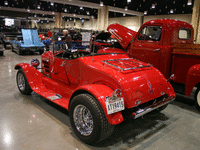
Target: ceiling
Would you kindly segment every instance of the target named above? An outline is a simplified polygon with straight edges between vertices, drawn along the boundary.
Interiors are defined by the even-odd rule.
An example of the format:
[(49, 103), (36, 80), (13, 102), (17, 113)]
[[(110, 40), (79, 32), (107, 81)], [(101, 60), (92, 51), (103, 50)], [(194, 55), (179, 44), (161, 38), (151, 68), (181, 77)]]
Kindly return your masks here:
[[(78, 16), (75, 17), (75, 15), (81, 15), (91, 16), (91, 18), (97, 18), (98, 11), (97, 7), (91, 8), (93, 7), (92, 3), (96, 5), (93, 6), (100, 6), (100, 0), (84, 0), (80, 1), (76, 0), (64, 0), (69, 2), (69, 4), (64, 4), (63, 5), (62, 0), (52, 0), (56, 2), (52, 3), (50, 2), (51, 0), (1, 0), (0, 3), (0, 9), (1, 11), (1, 7), (6, 7), (19, 8), (42, 11), (55, 12), (61, 12), (65, 13), (74, 14), (74, 16), (70, 17), (64, 17), (66, 20), (70, 18), (72, 19), (77, 17)], [(193, 3), (194, 5), (194, 0), (131, 0), (131, 2), (127, 2), (127, 0), (101, 0), (105, 6), (106, 5), (125, 9), (126, 6), (128, 10), (140, 12), (145, 15), (158, 15), (179, 14), (188, 14), (192, 13)], [(121, 13), (109, 11), (109, 16), (110, 18), (114, 17), (131, 16), (130, 14)], [(37, 16), (38, 17), (52, 18), (55, 16), (53, 15), (37, 14)], [(86, 2), (90, 2), (91, 3), (86, 3), (83, 8), (80, 6), (82, 1)], [(29, 13), (29, 17), (34, 17), (36, 14), (34, 13)], [(191, 5), (188, 5), (188, 1), (191, 1)], [(80, 4), (75, 6), (71, 3), (78, 4)]]

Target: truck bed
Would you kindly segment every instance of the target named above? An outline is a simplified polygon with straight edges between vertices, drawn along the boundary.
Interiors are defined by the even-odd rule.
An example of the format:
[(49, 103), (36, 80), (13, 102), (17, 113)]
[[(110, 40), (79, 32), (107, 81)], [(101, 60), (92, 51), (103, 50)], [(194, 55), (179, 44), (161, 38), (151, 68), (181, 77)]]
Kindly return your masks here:
[(174, 48), (172, 54), (172, 61), (171, 74), (175, 74), (176, 76), (176, 80), (173, 82), (181, 83), (185, 84), (187, 72), (188, 72), (189, 68), (196, 64), (200, 64), (200, 44), (174, 44)]

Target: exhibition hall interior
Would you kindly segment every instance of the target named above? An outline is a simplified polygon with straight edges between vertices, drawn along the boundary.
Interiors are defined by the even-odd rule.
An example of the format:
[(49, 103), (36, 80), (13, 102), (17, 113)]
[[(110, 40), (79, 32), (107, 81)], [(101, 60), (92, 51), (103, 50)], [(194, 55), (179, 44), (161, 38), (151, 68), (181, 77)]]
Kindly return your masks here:
[(0, 0), (0, 130), (0, 150), (170, 150), (195, 150), (200, 149), (200, 132), (199, 128), (200, 120), (200, 19), (200, 0), (75, 0)]

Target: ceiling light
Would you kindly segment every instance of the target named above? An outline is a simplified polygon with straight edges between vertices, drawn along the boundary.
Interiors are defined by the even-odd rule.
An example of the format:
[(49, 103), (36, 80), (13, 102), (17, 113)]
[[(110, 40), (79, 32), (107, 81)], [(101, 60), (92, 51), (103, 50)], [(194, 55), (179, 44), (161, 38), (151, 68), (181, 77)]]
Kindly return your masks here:
[(80, 19), (82, 19), (81, 17)]
[(30, 9), (27, 9), (28, 12), (30, 12)]
[(154, 9), (155, 8), (155, 4), (152, 4), (152, 8)]
[(185, 7), (185, 4), (183, 4), (183, 7)]
[(51, 2), (51, 6), (53, 6), (55, 4)]
[(53, 10), (52, 14), (55, 14)]
[(87, 13), (88, 16), (90, 14), (88, 10)]
[(125, 12), (124, 14), (123, 12), (123, 16), (126, 16)]
[(35, 17), (37, 17), (36, 13), (34, 16)]
[(172, 8), (171, 10), (170, 8), (170, 13), (174, 13)]
[(37, 8), (40, 9), (40, 5), (39, 4)]
[(175, 4), (175, 1), (173, 1), (173, 4)]
[(72, 20), (72, 18), (69, 19)]
[(144, 11), (144, 15), (147, 15), (147, 11)]
[(8, 5), (8, 1), (4, 1), (4, 5)]
[(94, 16), (92, 16), (92, 19), (94, 19)]
[(67, 12), (67, 9), (65, 7), (64, 12)]
[(164, 7), (167, 9), (167, 6)]
[(46, 22), (49, 23), (49, 21)]
[(125, 11), (129, 10), (128, 9), (127, 5), (125, 8)]
[(145, 0), (142, 1), (145, 2)]
[(83, 7), (80, 7), (80, 9), (83, 9)]
[(131, 0), (127, 0), (128, 3), (132, 1)]
[(188, 0), (187, 6), (188, 5), (192, 5), (192, 1), (190, 0)]
[(103, 2), (100, 1), (100, 6), (103, 6)]
[(76, 16), (76, 14), (73, 14), (73, 16)]
[(43, 23), (43, 21), (40, 22)]

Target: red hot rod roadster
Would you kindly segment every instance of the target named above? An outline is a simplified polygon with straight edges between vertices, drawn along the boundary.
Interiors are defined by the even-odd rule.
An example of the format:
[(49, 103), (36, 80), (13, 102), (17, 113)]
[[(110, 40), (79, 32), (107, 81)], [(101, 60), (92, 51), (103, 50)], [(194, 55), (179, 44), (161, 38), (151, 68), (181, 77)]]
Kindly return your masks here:
[(167, 105), (170, 102), (175, 99), (175, 93), (168, 80), (155, 68), (151, 65), (129, 57), (124, 53), (115, 53), (97, 54), (91, 55), (90, 53), (83, 51), (60, 51), (55, 53), (48, 51), (42, 55), (41, 61), (42, 71), (40, 72), (37, 67), (39, 64), (38, 60), (34, 60), (30, 63), (32, 64), (24, 63), (17, 64), (14, 68), (18, 70), (16, 78), (19, 91), (23, 94), (31, 94), (32, 91), (61, 106), (69, 111), (69, 114), (71, 125), (76, 135), (84, 142), (90, 144), (96, 143), (105, 139), (111, 135), (116, 124), (123, 122), (125, 115), (131, 115), (135, 119), (154, 110), (159, 111), (163, 110)]

